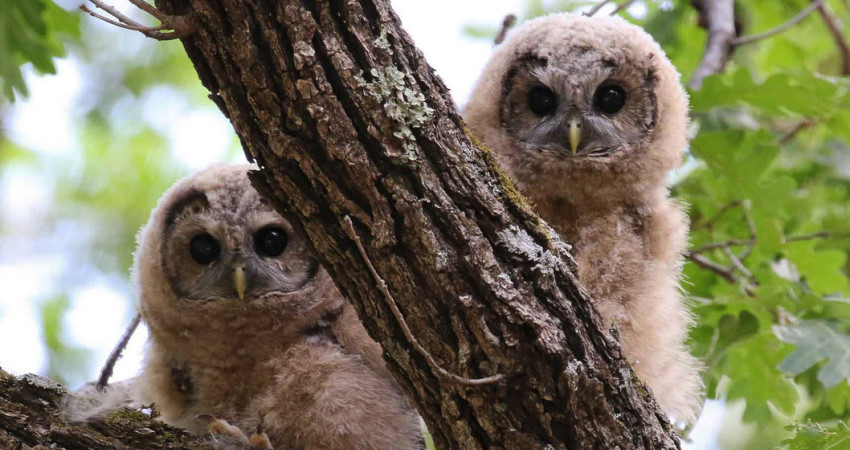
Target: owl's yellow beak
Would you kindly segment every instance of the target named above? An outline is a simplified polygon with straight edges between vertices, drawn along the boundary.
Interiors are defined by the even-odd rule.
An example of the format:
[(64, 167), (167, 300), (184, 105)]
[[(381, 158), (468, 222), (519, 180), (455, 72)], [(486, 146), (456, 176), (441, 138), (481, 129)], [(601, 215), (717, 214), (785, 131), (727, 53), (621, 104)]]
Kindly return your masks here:
[(571, 150), (573, 155), (575, 156), (577, 152), (581, 138), (581, 118), (578, 116), (571, 116), (568, 121), (568, 137)]
[(247, 281), (245, 274), (244, 268), (242, 264), (236, 263), (233, 267), (234, 286), (240, 299), (244, 299), (244, 294), (246, 289)]

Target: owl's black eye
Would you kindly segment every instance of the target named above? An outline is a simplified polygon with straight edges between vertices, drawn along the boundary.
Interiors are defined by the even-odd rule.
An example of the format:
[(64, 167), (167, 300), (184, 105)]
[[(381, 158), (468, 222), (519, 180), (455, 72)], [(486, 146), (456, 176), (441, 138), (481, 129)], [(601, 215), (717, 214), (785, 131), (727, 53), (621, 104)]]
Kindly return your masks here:
[(288, 237), (285, 231), (277, 227), (269, 227), (261, 230), (256, 233), (254, 237), (254, 243), (256, 252), (262, 256), (273, 257), (281, 255), (287, 246)]
[(595, 93), (594, 100), (594, 104), (597, 109), (607, 114), (614, 114), (621, 110), (625, 103), (626, 99), (626, 92), (619, 86), (611, 84), (607, 84), (599, 87)]
[(557, 98), (555, 94), (552, 90), (541, 86), (537, 86), (530, 91), (528, 97), (529, 107), (533, 113), (539, 116), (545, 116), (554, 112), (557, 107)]
[(218, 258), (220, 254), (220, 246), (217, 240), (208, 233), (202, 233), (193, 237), (190, 243), (190, 253), (193, 259), (200, 264), (207, 264)]

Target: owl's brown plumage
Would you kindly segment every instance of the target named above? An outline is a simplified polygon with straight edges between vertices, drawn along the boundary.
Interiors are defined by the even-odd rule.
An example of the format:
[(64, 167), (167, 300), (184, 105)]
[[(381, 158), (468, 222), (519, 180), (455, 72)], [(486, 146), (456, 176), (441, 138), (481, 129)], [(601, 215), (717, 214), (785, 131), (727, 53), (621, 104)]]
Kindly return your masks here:
[(510, 33), (507, 40), (494, 51), (463, 113), (471, 130), (491, 149), (544, 220), (554, 227), (573, 247), (581, 283), (588, 289), (605, 321), (618, 327), (623, 349), (639, 376), (647, 383), (663, 408), (679, 420), (693, 421), (699, 409), (700, 365), (689, 353), (684, 343), (691, 318), (679, 290), (682, 254), (687, 244), (687, 220), (679, 205), (668, 197), (667, 171), (678, 166), (687, 144), (687, 97), (679, 81), (678, 73), (649, 34), (619, 18), (557, 14), (532, 20)]
[(210, 415), (251, 434), (260, 424), (276, 449), (423, 449), (421, 421), (384, 367), (379, 345), (372, 341), (311, 252), (305, 238), (262, 201), (247, 180), (248, 165), (216, 165), (180, 181), (164, 195), (140, 234), (134, 269), (142, 315), (151, 333), (139, 389), (143, 401), (156, 403), (165, 421), (198, 433), (206, 433)]

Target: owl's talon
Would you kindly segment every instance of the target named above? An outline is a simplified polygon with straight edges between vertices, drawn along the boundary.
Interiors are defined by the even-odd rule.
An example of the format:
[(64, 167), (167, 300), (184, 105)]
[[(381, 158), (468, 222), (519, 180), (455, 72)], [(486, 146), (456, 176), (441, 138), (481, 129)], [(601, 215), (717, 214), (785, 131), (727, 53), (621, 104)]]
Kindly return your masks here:
[(226, 420), (219, 419), (212, 415), (208, 414), (200, 414), (195, 417), (208, 423), (208, 431), (213, 437), (224, 436), (229, 437), (244, 445), (254, 448), (251, 440), (237, 427), (228, 423)]
[(250, 437), (250, 444), (252, 449), (268, 450), (272, 450), (273, 447), (268, 436), (265, 432), (259, 430)]

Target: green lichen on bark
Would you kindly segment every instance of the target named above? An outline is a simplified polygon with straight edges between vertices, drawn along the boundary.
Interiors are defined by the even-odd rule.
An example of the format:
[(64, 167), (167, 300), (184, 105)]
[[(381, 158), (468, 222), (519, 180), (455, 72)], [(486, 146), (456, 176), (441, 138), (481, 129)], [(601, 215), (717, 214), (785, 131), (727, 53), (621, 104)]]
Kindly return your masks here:
[[(387, 66), (370, 70), (372, 81), (367, 81), (361, 73), (355, 76), (356, 83), (362, 88), (381, 105), (389, 118), (396, 122), (397, 128), (392, 134), (401, 141), (409, 159), (415, 160), (416, 140), (412, 130), (420, 128), (434, 116), (434, 110), (429, 107), (423, 94), (408, 87), (405, 82), (405, 74), (393, 66)], [(375, 46), (391, 55), (392, 51), (385, 29), (374, 42)]]

